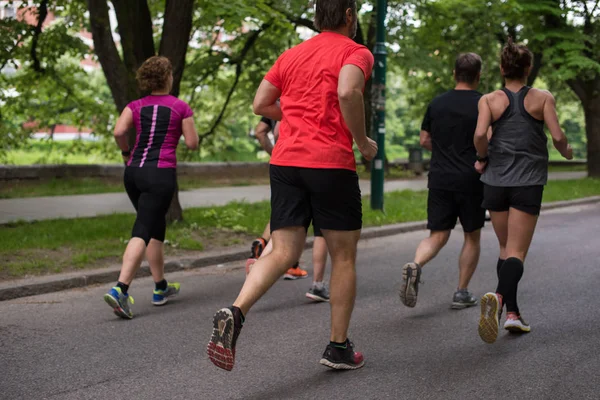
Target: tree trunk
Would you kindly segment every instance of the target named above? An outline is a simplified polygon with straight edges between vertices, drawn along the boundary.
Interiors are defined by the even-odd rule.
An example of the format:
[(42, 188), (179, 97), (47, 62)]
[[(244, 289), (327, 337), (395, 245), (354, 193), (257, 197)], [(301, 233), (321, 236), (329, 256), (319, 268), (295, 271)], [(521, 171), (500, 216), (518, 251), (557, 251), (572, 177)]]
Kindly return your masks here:
[(584, 106), (585, 121), (586, 125), (588, 176), (597, 178), (600, 177), (600, 96), (595, 96), (588, 101)]

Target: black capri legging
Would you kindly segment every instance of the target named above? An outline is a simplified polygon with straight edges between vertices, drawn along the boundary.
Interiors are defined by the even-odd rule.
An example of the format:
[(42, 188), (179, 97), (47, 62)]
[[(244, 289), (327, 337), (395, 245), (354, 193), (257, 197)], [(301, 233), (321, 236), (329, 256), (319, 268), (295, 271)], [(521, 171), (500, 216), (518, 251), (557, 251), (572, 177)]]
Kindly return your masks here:
[(172, 168), (142, 167), (127, 167), (125, 171), (124, 178), (125, 189), (131, 201), (137, 212), (137, 216), (132, 231), (132, 237), (142, 238), (147, 245), (153, 239), (163, 242), (165, 238), (166, 226), (166, 214), (168, 210), (176, 188), (176, 169)]

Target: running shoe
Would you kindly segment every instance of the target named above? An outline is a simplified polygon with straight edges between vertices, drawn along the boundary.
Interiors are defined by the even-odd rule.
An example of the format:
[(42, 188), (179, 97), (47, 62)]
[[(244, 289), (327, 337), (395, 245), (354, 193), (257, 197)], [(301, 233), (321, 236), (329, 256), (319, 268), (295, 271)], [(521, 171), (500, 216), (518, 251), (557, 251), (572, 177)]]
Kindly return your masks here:
[(451, 309), (462, 309), (473, 306), (477, 305), (477, 300), (472, 293), (465, 289), (463, 290), (459, 290), (454, 294)]
[(227, 371), (231, 371), (234, 367), (236, 342), (242, 328), (242, 314), (238, 307), (232, 307), (230, 308), (224, 308), (216, 312), (213, 319), (213, 333), (207, 348), (207, 353), (212, 363), (221, 368)]
[(505, 329), (512, 333), (529, 333), (531, 330), (530, 325), (524, 321), (522, 317), (513, 312), (509, 312), (507, 315), (507, 319), (504, 325), (504, 329)]
[(354, 370), (363, 367), (365, 362), (362, 353), (354, 351), (354, 344), (347, 339), (346, 344), (344, 348), (334, 346), (330, 344), (327, 347), (320, 361), (321, 364), (330, 368), (340, 370)]
[(108, 293), (104, 295), (104, 300), (113, 310), (116, 315), (122, 318), (127, 319), (133, 319), (133, 314), (129, 307), (129, 303), (134, 304), (134, 300), (133, 297), (127, 294), (123, 294), (121, 288), (117, 287), (112, 287)]
[(267, 241), (263, 238), (258, 238), (253, 241), (253, 242), (251, 246), (251, 253), (250, 258), (258, 259), (261, 255), (265, 248), (267, 244)]
[(245, 267), (246, 276), (249, 274), (252, 267), (257, 260), (258, 259), (252, 258), (248, 258), (246, 262)]
[(314, 285), (312, 286), (306, 294), (306, 297), (312, 300), (319, 302), (328, 302), (330, 298), (329, 293), (327, 286), (323, 284), (322, 288), (318, 288)]
[(284, 275), (284, 279), (287, 280), (291, 280), (304, 279), (308, 277), (308, 271), (304, 270), (299, 267), (295, 267), (288, 269), (286, 273)]
[(399, 295), (402, 302), (405, 306), (410, 307), (415, 307), (417, 302), (418, 288), (420, 282), (421, 272), (421, 268), (418, 264), (414, 263), (407, 263), (402, 270), (402, 277), (403, 281), (400, 287)]
[(180, 283), (172, 282), (174, 283), (168, 283), (166, 290), (154, 290), (152, 304), (156, 306), (160, 306), (166, 304), (168, 300), (168, 298), (177, 295), (180, 291)]
[(499, 318), (502, 307), (502, 298), (499, 294), (488, 292), (481, 299), (481, 314), (478, 328), (478, 332), (482, 340), (487, 343), (494, 343), (497, 339), (499, 331)]

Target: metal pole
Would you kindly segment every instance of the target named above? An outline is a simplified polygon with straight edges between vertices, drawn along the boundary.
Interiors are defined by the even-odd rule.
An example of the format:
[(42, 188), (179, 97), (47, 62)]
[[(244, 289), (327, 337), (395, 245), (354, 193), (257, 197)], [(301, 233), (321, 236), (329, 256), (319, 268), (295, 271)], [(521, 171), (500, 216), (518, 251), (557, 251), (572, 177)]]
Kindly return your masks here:
[(384, 173), (385, 151), (385, 95), (386, 81), (387, 51), (385, 46), (386, 36), (386, 28), (385, 24), (387, 9), (387, 0), (377, 0), (377, 19), (376, 42), (374, 52), (375, 63), (373, 77), (373, 98), (374, 120), (372, 126), (372, 137), (376, 138), (378, 146), (378, 152), (372, 164), (371, 181), (371, 208), (375, 210), (384, 210)]

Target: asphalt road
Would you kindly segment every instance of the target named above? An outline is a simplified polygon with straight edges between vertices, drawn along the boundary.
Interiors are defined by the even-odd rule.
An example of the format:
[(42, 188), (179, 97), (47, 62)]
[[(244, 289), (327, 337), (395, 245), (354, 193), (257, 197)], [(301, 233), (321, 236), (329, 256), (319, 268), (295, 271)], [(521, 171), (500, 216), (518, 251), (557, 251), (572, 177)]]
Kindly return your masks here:
[[(0, 399), (12, 399), (380, 399), (599, 399), (600, 395), (600, 304), (597, 293), (600, 286), (599, 247), (600, 205), (546, 212), (541, 219), (520, 286), (520, 304), (524, 317), (532, 324), (532, 334), (516, 337), (503, 333), (494, 345), (484, 344), (477, 335), (478, 308), (456, 311), (448, 308), (457, 281), (456, 264), (462, 234), (457, 230), (446, 249), (425, 270), (417, 308), (402, 307), (397, 294), (400, 265), (411, 258), (415, 247), (425, 231), (362, 242), (359, 251), (359, 289), (350, 337), (365, 355), (367, 365), (359, 371), (340, 372), (328, 370), (317, 363), (328, 339), (328, 304), (313, 304), (303, 297), (310, 281), (278, 282), (250, 313), (238, 342), (237, 363), (231, 374), (217, 369), (209, 361), (204, 351), (211, 332), (211, 317), (216, 309), (230, 304), (243, 282), (244, 271), (226, 266), (170, 275), (182, 283), (182, 295), (161, 309), (150, 305), (152, 282), (148, 279), (137, 280), (130, 291), (136, 299), (133, 321), (118, 320), (101, 298), (107, 286), (26, 298), (0, 303)], [(470, 287), (478, 296), (495, 288), (497, 246), (490, 226), (484, 232), (481, 263)]]

